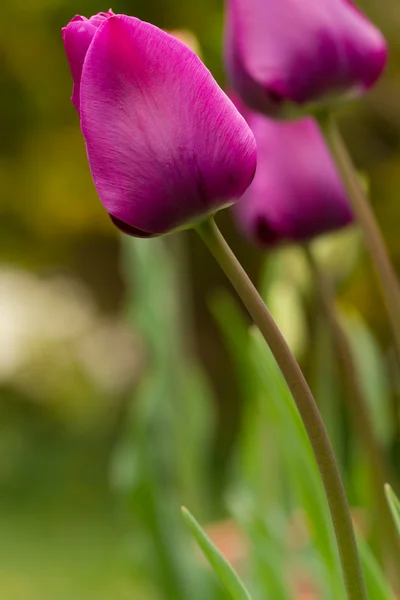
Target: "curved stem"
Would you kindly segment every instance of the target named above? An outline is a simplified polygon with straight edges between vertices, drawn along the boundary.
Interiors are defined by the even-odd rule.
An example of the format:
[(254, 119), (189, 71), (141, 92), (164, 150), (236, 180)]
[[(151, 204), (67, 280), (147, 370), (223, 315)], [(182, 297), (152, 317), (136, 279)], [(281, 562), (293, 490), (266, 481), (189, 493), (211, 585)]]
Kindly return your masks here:
[(199, 225), (197, 231), (228, 277), (269, 346), (292, 394), (308, 435), (322, 477), (335, 531), (345, 583), (349, 600), (367, 600), (367, 596), (358, 554), (352, 522), (344, 488), (330, 441), (317, 406), (301, 370), (263, 301), (242, 267), (234, 255), (212, 219)]
[(305, 251), (309, 265), (315, 280), (321, 300), (321, 303), (333, 337), (348, 393), (348, 404), (355, 429), (358, 433), (366, 455), (368, 459), (368, 466), (372, 491), (374, 497), (376, 514), (375, 523), (379, 528), (379, 535), (381, 543), (381, 550), (390, 572), (393, 585), (396, 589), (400, 589), (400, 574), (398, 568), (398, 558), (400, 554), (400, 541), (394, 529), (389, 507), (385, 497), (384, 487), (387, 482), (392, 480), (390, 470), (385, 459), (384, 452), (376, 436), (368, 405), (361, 382), (359, 373), (347, 335), (340, 322), (335, 306), (333, 291), (329, 280), (319, 266), (310, 246), (306, 246)]
[(365, 242), (372, 258), (377, 275), (380, 282), (383, 295), (390, 321), (398, 358), (400, 361), (400, 289), (399, 282), (389, 257), (385, 242), (370, 205), (363, 191), (351, 158), (339, 131), (333, 118), (329, 116), (326, 120), (321, 119), (320, 124), (337, 166), (350, 200), (355, 215), (364, 234)]

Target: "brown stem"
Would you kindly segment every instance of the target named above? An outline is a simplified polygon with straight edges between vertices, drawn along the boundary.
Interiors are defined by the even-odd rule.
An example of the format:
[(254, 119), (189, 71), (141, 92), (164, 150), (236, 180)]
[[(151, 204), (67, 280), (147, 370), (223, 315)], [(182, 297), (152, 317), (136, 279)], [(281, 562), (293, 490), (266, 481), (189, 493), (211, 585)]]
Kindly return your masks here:
[(386, 244), (374, 215), (373, 211), (364, 193), (349, 153), (333, 118), (329, 116), (328, 118), (320, 120), (320, 124), (337, 166), (350, 200), (354, 213), (363, 232), (366, 245), (371, 256), (380, 284), (391, 325), (392, 333), (397, 352), (398, 359), (400, 360), (400, 288), (398, 280), (387, 250)]
[(319, 468), (330, 510), (337, 541), (344, 579), (349, 600), (368, 600), (359, 558), (351, 516), (344, 488), (330, 441), (317, 406), (301, 370), (281, 333), (256, 289), (224, 239), (213, 220), (211, 219), (197, 226), (197, 231), (229, 279), (269, 346), (292, 394), (306, 430)]
[(371, 485), (376, 511), (375, 524), (379, 525), (379, 532), (382, 554), (390, 572), (393, 586), (400, 591), (400, 573), (398, 567), (398, 558), (400, 554), (400, 541), (393, 526), (389, 507), (385, 499), (384, 487), (387, 482), (392, 480), (391, 470), (387, 464), (383, 450), (379, 441), (376, 436), (367, 401), (365, 397), (356, 363), (347, 335), (340, 322), (335, 306), (334, 295), (330, 281), (319, 266), (310, 247), (306, 246), (305, 251), (309, 265), (314, 277), (326, 318), (329, 324), (347, 389), (348, 401), (351, 417), (362, 444), (367, 460)]

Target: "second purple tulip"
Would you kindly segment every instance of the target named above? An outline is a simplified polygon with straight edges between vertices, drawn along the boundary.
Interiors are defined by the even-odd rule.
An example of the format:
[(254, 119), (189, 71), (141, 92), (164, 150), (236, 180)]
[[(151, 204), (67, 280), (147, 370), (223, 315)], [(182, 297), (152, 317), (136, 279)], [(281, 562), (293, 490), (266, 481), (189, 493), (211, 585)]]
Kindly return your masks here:
[(238, 225), (251, 240), (265, 247), (269, 247), (288, 242), (305, 242), (321, 234), (342, 228), (352, 222), (353, 217), (346, 193), (318, 127), (313, 118), (306, 118), (296, 121), (275, 121), (267, 117), (250, 111), (241, 106), (242, 111), (255, 135), (258, 151), (258, 165), (254, 180), (234, 209)]
[(268, 114), (277, 114), (289, 103), (302, 106), (306, 104), (335, 99), (342, 96), (359, 95), (372, 86), (381, 74), (386, 62), (387, 48), (385, 40), (381, 33), (350, 0), (227, 0), (227, 16), (225, 50), (227, 67), (234, 89), (250, 107)]

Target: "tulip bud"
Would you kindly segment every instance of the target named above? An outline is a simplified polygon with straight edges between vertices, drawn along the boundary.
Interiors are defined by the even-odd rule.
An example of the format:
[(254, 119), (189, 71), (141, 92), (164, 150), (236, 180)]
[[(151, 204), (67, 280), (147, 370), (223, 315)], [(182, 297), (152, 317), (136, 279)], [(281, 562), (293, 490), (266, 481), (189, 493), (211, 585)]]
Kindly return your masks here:
[(352, 222), (352, 212), (343, 186), (321, 133), (315, 121), (310, 116), (297, 121), (277, 121), (242, 108), (242, 110), (256, 138), (258, 153), (258, 164), (256, 174), (253, 182), (235, 208), (235, 215), (239, 226), (250, 239), (264, 247), (270, 247), (287, 242), (305, 242), (321, 234), (342, 228)]
[(116, 225), (127, 234), (145, 237), (167, 233), (178, 228), (189, 226), (231, 203), (242, 195), (252, 180), (256, 164), (256, 150), (254, 136), (243, 118), (200, 60), (186, 45), (158, 28), (135, 18), (108, 12), (91, 18), (75, 17), (62, 32), (74, 82), (73, 101), (78, 111), (92, 175), (100, 199)]
[(225, 50), (227, 68), (233, 87), (250, 108), (271, 115), (278, 115), (294, 109), (303, 113), (311, 108), (306, 105), (322, 102), (328, 105), (335, 103), (340, 99), (360, 95), (374, 84), (382, 72), (387, 59), (387, 45), (381, 33), (350, 0), (227, 0), (227, 16)]

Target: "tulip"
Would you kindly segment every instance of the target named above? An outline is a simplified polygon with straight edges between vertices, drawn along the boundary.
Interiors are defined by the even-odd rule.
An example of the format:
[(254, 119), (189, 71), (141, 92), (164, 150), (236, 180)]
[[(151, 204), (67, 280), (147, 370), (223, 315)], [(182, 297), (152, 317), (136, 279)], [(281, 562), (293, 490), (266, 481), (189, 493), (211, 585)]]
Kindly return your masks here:
[(241, 109), (254, 133), (258, 150), (258, 165), (254, 180), (242, 198), (235, 206), (235, 215), (239, 226), (250, 239), (264, 247), (271, 247), (288, 242), (305, 242), (321, 234), (342, 228), (352, 222), (352, 213), (345, 191), (319, 129), (313, 118), (306, 117), (296, 121), (280, 121), (246, 110), (242, 105)]
[(275, 116), (291, 107), (305, 111), (305, 105), (324, 102), (328, 105), (346, 97), (358, 96), (371, 87), (383, 71), (387, 56), (387, 45), (381, 33), (350, 0), (227, 0), (227, 15), (225, 49), (226, 64), (233, 87), (250, 108)]
[(256, 149), (254, 136), (243, 118), (200, 60), (186, 45), (155, 26), (124, 15), (115, 15), (110, 11), (90, 18), (76, 17), (63, 29), (63, 39), (74, 83), (72, 100), (78, 111), (92, 175), (99, 197), (114, 223), (123, 231), (132, 235), (145, 237), (164, 234), (176, 229), (192, 225), (240, 197), (252, 181), (256, 165)]

